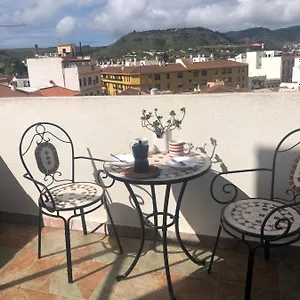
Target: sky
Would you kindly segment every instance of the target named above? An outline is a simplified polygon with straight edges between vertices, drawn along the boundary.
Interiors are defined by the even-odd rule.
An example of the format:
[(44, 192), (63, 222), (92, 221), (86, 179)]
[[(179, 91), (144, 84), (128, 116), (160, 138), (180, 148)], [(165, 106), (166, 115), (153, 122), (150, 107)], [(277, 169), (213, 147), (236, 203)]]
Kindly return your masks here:
[(10, 24), (25, 23), (26, 27), (0, 28), (0, 48), (31, 47), (37, 44), (41, 47), (54, 46), (58, 43), (73, 43), (77, 44), (81, 41), (83, 45), (99, 46), (108, 45), (112, 43), (122, 36), (134, 30), (139, 31), (155, 29), (162, 29), (184, 27), (193, 27), (200, 26), (223, 32), (261, 26), (272, 29), (291, 26), (299, 24), (300, 9), (299, 0), (13, 0), (0, 0), (0, 24)]

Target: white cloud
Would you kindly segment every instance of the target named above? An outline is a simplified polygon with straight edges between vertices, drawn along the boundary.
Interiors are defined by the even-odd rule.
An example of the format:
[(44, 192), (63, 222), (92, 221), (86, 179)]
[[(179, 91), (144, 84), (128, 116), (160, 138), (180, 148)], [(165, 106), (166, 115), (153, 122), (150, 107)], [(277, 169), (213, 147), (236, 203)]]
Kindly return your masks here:
[[(22, 1), (0, 0), (0, 23), (27, 23), (27, 28), (23, 31), (30, 36), (41, 29), (45, 29), (54, 34), (55, 30), (61, 36), (70, 34), (77, 27), (78, 40), (88, 30), (89, 35), (95, 37), (98, 32), (114, 38), (133, 31), (140, 31), (154, 29), (162, 29), (178, 27), (190, 27), (197, 26), (208, 27), (217, 31), (238, 30), (258, 26), (262, 26), (270, 28), (277, 28), (299, 24), (300, 7), (299, 0), (186, 0), (63, 0), (30, 0)], [(13, 36), (19, 32), (22, 33), (20, 28), (8, 30)], [(5, 30), (1, 29), (2, 37)], [(74, 17), (64, 17), (70, 15)]]
[(77, 23), (76, 18), (75, 18), (71, 16), (66, 16), (59, 21), (56, 27), (56, 31), (59, 37), (65, 37), (73, 33), (76, 27)]
[(136, 30), (145, 30), (161, 28), (202, 26), (211, 28), (215, 30), (237, 30), (253, 26), (277, 27), (293, 25), (299, 22), (300, 9), (299, 0), (214, 0), (210, 1), (206, 0), (188, 0), (184, 1), (180, 0), (132, 0), (128, 1), (120, 0), (108, 0), (106, 5), (94, 16), (93, 22), (93, 26), (108, 33), (118, 35), (124, 34)]

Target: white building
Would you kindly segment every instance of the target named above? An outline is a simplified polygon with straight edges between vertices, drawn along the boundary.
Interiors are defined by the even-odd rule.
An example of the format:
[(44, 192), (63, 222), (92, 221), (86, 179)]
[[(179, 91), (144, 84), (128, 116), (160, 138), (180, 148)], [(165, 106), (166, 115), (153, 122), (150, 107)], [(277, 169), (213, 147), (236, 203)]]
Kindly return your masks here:
[(101, 84), (100, 75), (101, 71), (100, 67), (96, 66), (96, 62), (91, 59), (91, 57), (74, 57), (66, 56), (68, 57), (58, 55), (46, 56), (37, 56), (34, 58), (27, 59), (27, 64), (30, 83), (31, 88), (39, 89), (55, 85), (76, 91), (80, 91), (82, 95), (101, 95)]
[(279, 87), (281, 82), (292, 82), (292, 77), (294, 61), (294, 56), (282, 56), (282, 51), (272, 50), (270, 51), (261, 51), (249, 52), (240, 54), (234, 58), (228, 59), (244, 63), (248, 63), (249, 81), (249, 87), (253, 86), (252, 81), (258, 78), (266, 77), (265, 87)]
[(296, 57), (294, 60), (293, 72), (292, 81), (292, 82), (296, 83), (300, 83), (300, 57)]
[(210, 56), (201, 55), (199, 52), (198, 56), (194, 57), (191, 54), (190, 58), (193, 63), (201, 62), (214, 61), (214, 55), (212, 54), (210, 54)]
[(158, 59), (158, 57), (157, 57), (154, 59), (150, 60), (145, 57), (143, 60), (137, 60), (136, 58), (132, 59), (117, 60), (103, 61), (99, 62), (98, 65), (100, 68), (113, 67), (118, 67), (122, 66), (126, 67), (131, 66), (141, 66), (158, 65), (161, 63)]
[(13, 79), (11, 80), (10, 85), (14, 85), (15, 87), (19, 89), (22, 88), (26, 88), (30, 87), (30, 84), (28, 76), (25, 76), (15, 75)]

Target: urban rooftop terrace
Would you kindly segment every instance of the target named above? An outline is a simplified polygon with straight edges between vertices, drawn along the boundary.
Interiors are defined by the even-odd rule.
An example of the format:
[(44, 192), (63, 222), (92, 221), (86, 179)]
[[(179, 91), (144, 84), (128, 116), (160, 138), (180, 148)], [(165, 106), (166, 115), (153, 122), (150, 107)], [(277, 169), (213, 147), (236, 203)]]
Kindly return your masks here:
[[(40, 260), (36, 259), (36, 227), (6, 224), (5, 220), (35, 224), (37, 219), (37, 194), (34, 186), (23, 178), (24, 171), (18, 156), (18, 149), (21, 136), (25, 129), (35, 122), (46, 121), (55, 123), (63, 127), (72, 137), (76, 155), (107, 159), (112, 154), (128, 152), (130, 142), (137, 137), (146, 137), (152, 142), (152, 134), (140, 125), (141, 110), (153, 111), (156, 106), (164, 117), (172, 110), (179, 111), (181, 107), (186, 107), (186, 115), (181, 130), (173, 131), (173, 138), (193, 143), (194, 147), (204, 147), (208, 154), (212, 154), (211, 138), (216, 140), (212, 170), (202, 177), (189, 182), (182, 204), (180, 218), (180, 232), (185, 242), (194, 244), (189, 250), (196, 249), (195, 255), (199, 254), (209, 258), (217, 232), (222, 207), (213, 200), (210, 193), (210, 184), (215, 175), (222, 170), (219, 158), (228, 170), (270, 167), (275, 147), (284, 135), (299, 126), (299, 98), (296, 92), (274, 93), (258, 93), (253, 93), (135, 96), (64, 97), (0, 98), (0, 138), (2, 142), (0, 147), (0, 217), (1, 221), (0, 240), (0, 261), (3, 266), (0, 273), (5, 280), (0, 283), (0, 297), (6, 294), (21, 295), (38, 299), (42, 295), (51, 299), (155, 299), (167, 299), (166, 287), (161, 254), (149, 250), (149, 243), (145, 245), (147, 253), (138, 264), (132, 278), (121, 282), (115, 282), (114, 277), (133, 258), (127, 254), (136, 252), (139, 235), (139, 221), (134, 207), (130, 203), (127, 192), (122, 184), (116, 183), (109, 191), (111, 200), (110, 209), (126, 249), (124, 256), (117, 258), (113, 252), (117, 249), (112, 236), (101, 241), (101, 235), (95, 234), (82, 236), (80, 219), (73, 220), (71, 242), (73, 250), (75, 284), (67, 284), (62, 230), (50, 227), (60, 227), (61, 223), (45, 221), (43, 254), (47, 256)], [(178, 299), (197, 299), (197, 294), (211, 300), (242, 299), (245, 276), (244, 272), (246, 263), (243, 247), (239, 246), (224, 233), (218, 256), (222, 259), (209, 276), (206, 267), (200, 269), (186, 258), (175, 246), (170, 246), (171, 273)], [(298, 268), (297, 249), (289, 247), (283, 253), (275, 252), (268, 263), (259, 255), (256, 259), (254, 269), (256, 273), (253, 285), (253, 300), (264, 299), (299, 299)], [(225, 178), (236, 185), (243, 193), (253, 196), (267, 196), (270, 189), (268, 176), (252, 174)], [(94, 173), (103, 166), (99, 163), (93, 164), (85, 161), (76, 163), (77, 180), (94, 181)], [(87, 225), (89, 232), (108, 219), (104, 208), (86, 216)], [(151, 212), (152, 204), (147, 191), (135, 187), (134, 191), (143, 199), (141, 206), (145, 215)], [(284, 192), (289, 184), (288, 174), (291, 164), (282, 170), (277, 192)], [(176, 200), (180, 186), (175, 184), (171, 189), (170, 210), (175, 210)], [(163, 188), (157, 191), (159, 209), (163, 208)], [(175, 239), (174, 229), (170, 227), (169, 238)], [(98, 231), (103, 234), (102, 226)], [(65, 158), (64, 153), (59, 160)]]

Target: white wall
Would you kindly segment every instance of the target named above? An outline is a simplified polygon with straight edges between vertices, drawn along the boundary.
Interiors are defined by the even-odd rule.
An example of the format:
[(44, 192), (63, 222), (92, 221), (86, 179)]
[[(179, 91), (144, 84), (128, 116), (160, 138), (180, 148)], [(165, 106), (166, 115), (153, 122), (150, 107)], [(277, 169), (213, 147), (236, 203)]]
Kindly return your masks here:
[(293, 71), (292, 81), (295, 82), (300, 82), (300, 59), (298, 56), (296, 59), (295, 57)]
[(261, 63), (261, 68), (267, 77), (267, 79), (281, 79), (282, 73), (281, 74), (282, 66), (282, 57), (263, 57)]
[(58, 57), (48, 57), (46, 58), (31, 58), (27, 59), (28, 73), (31, 87), (35, 87), (39, 88), (42, 87), (49, 86), (49, 80), (53, 80), (58, 86), (65, 87), (64, 82), (62, 70), (62, 58)]
[(76, 67), (72, 68), (64, 68), (63, 70), (65, 77), (65, 87), (72, 90), (79, 91), (80, 91), (79, 81), (78, 72), (78, 68)]
[[(157, 107), (164, 116), (172, 109), (178, 111), (182, 106), (186, 107), (187, 114), (180, 131), (174, 131), (173, 137), (191, 142), (196, 146), (201, 146), (205, 143), (209, 144), (211, 136), (217, 140), (216, 152), (223, 160), (228, 169), (238, 169), (270, 166), (272, 153), (276, 144), (287, 132), (300, 126), (299, 117), (300, 104), (298, 93), (286, 93), (238, 93), (199, 95), (129, 96), (117, 97), (108, 96), (85, 98), (81, 97), (67, 98), (12, 98), (0, 100), (0, 157), (2, 161), (0, 171), (0, 210), (5, 211), (25, 213), (36, 213), (36, 201), (38, 195), (33, 185), (22, 177), (24, 171), (18, 156), (18, 148), (21, 135), (28, 126), (37, 121), (50, 121), (59, 124), (67, 130), (73, 139), (77, 155), (88, 155), (88, 147), (94, 157), (108, 158), (110, 154), (127, 151), (130, 141), (135, 137), (145, 136), (152, 140), (152, 134), (140, 125), (141, 109), (152, 110)], [(189, 183), (183, 202), (180, 228), (181, 232), (215, 235), (217, 229), (221, 207), (212, 200), (208, 189), (214, 174), (210, 173), (202, 178)], [(113, 203), (112, 210), (117, 223), (121, 224), (137, 226), (138, 222), (134, 209), (129, 204), (127, 192), (122, 184), (116, 184), (110, 191)], [(244, 175), (227, 178), (239, 185), (244, 192), (251, 194), (268, 191), (268, 178), (252, 174), (248, 176)], [(90, 162), (84, 161), (77, 165), (77, 179), (93, 180), (93, 167)], [(100, 222), (107, 219), (104, 209), (87, 216), (88, 221)], [(144, 199), (143, 211), (147, 213), (151, 211), (151, 201), (145, 192), (135, 189)], [(172, 188), (170, 204), (172, 211), (176, 205), (173, 195), (178, 195), (179, 185)], [(158, 196), (159, 209), (163, 204), (163, 189), (159, 188)], [(213, 164), (214, 169), (219, 170), (219, 165)], [(17, 198), (22, 194), (22, 199)]]

